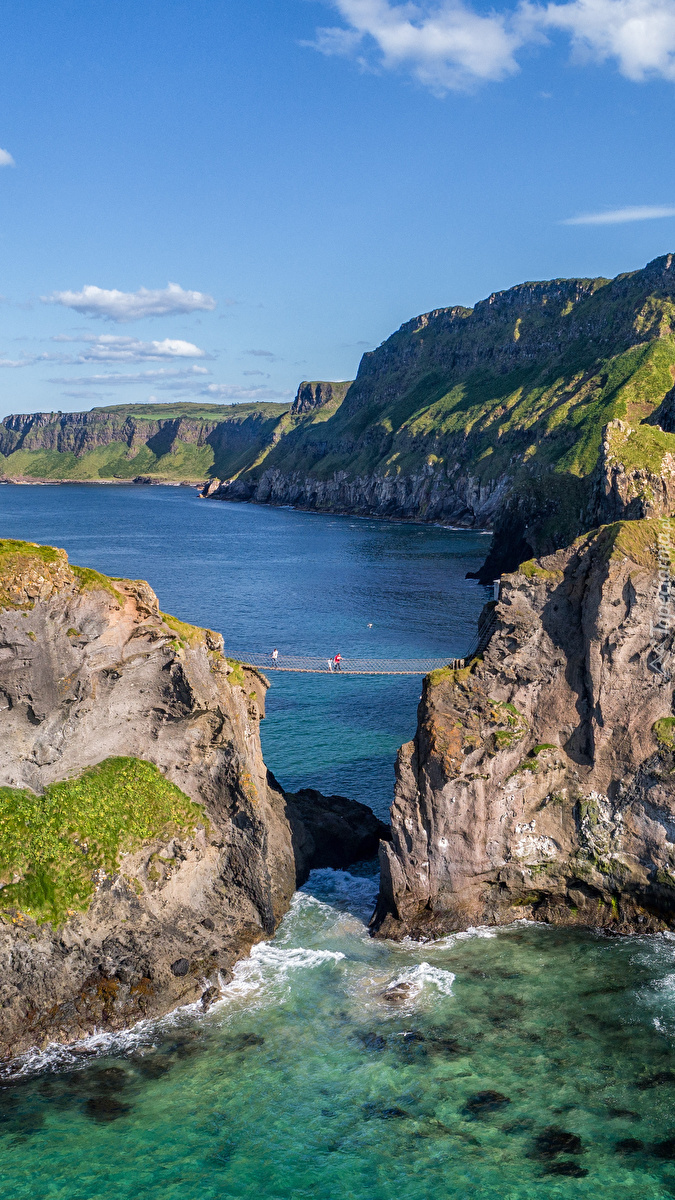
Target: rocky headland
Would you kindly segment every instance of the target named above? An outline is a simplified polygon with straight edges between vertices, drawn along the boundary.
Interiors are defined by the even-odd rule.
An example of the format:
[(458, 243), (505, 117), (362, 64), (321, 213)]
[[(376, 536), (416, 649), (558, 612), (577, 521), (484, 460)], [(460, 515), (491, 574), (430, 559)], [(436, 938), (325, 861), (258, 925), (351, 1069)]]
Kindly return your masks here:
[(258, 671), (227, 660), (222, 635), (184, 623), (160, 611), (157, 598), (146, 582), (110, 578), (70, 564), (63, 549), (0, 540), (0, 1054), (7, 1056), (53, 1040), (70, 1042), (96, 1030), (117, 1029), (201, 998), (208, 1005), (235, 963), (257, 940), (272, 935), (296, 888), (314, 866), (343, 865), (373, 854), (387, 830), (364, 805), (308, 791), (286, 797), (263, 763), (259, 735), (267, 682)]
[(377, 349), (363, 356), (356, 378), (337, 407), (328, 406), (286, 422), (283, 433), (256, 462), (220, 483), (210, 479), (207, 491), (212, 498), (233, 499), (494, 529), (493, 545), (479, 578), (487, 582), (531, 557), (554, 552), (585, 531), (616, 519), (651, 517), (670, 510), (675, 442), (675, 259), (666, 254), (639, 270), (608, 279), (560, 279), (524, 284), (491, 295), (473, 308), (455, 307), (434, 310), (406, 323)]
[(481, 924), (500, 924), (523, 918), (568, 925), (582, 924), (622, 932), (650, 932), (675, 927), (675, 717), (673, 713), (673, 641), (675, 628), (671, 572), (671, 533), (669, 521), (638, 520), (613, 523), (581, 537), (565, 550), (524, 564), (502, 579), (499, 601), (492, 604), (493, 630), (487, 649), (462, 668), (438, 670), (425, 679), (415, 739), (399, 751), (395, 800), (392, 809), (392, 841), (381, 846), (382, 884), (373, 926), (379, 937), (434, 937)]

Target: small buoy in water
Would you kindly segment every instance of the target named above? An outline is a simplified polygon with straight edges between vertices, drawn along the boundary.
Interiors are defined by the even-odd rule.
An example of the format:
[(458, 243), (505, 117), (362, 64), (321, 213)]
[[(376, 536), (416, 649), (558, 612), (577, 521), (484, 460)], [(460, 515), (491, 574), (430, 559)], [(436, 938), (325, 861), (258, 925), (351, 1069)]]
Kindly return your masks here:
[(369, 628), (372, 628), (372, 623), (370, 623), (366, 626)]

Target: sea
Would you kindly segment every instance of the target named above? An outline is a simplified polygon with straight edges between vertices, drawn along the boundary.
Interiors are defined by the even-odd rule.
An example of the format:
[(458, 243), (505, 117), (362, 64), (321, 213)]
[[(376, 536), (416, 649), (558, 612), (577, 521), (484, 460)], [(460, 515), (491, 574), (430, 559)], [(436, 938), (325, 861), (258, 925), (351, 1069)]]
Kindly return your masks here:
[[(252, 949), (207, 1015), (191, 1007), (117, 1035), (95, 1035), (78, 1048), (49, 1047), (15, 1062), (0, 1075), (0, 1200), (523, 1200), (578, 1197), (662, 1200), (675, 1194), (675, 935), (619, 937), (521, 922), (505, 928), (477, 928), (436, 941), (374, 942), (366, 929), (378, 888), (377, 863), (365, 861), (348, 871), (316, 870), (295, 898), (274, 939)], [(465, 577), (484, 559), (490, 536), (474, 531), (201, 500), (191, 488), (67, 485), (0, 486), (0, 535), (63, 546), (73, 562), (113, 575), (148, 579), (166, 612), (222, 632), (227, 654), (280, 652), (384, 659), (461, 656), (474, 637), (478, 613), (490, 593)], [(385, 817), (392, 797), (396, 749), (414, 735), (421, 677), (275, 674), (271, 678), (262, 737), (266, 763), (287, 790), (309, 786), (361, 800)]]

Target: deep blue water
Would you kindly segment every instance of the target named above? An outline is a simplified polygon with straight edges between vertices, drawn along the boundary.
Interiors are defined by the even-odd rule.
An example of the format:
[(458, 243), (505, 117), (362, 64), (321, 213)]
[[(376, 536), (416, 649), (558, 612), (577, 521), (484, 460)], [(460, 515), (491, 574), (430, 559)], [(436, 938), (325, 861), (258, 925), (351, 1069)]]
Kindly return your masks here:
[[(590, 931), (547, 929), (522, 922), (500, 930), (479, 929), (431, 943), (373, 941), (366, 926), (378, 886), (374, 866), (366, 864), (349, 872), (317, 871), (296, 896), (274, 939), (253, 949), (207, 1016), (192, 1008), (114, 1038), (90, 1038), (86, 1055), (54, 1047), (26, 1061), (18, 1073), (0, 1080), (0, 1200), (651, 1200), (675, 1197), (675, 936), (614, 939)], [(463, 577), (481, 561), (488, 539), (476, 534), (199, 501), (192, 490), (63, 486), (0, 489), (0, 534), (62, 544), (77, 563), (150, 580), (166, 610), (222, 631), (228, 647), (386, 656), (459, 655), (470, 640), (485, 592)], [(341, 791), (385, 809), (390, 797), (394, 752), (413, 733), (419, 679), (274, 675), (263, 732), (266, 761), (284, 782)], [(408, 985), (402, 1003), (386, 998), (392, 983)]]
[[(73, 561), (112, 575), (146, 579), (157, 592), (161, 607), (182, 619), (223, 632), (228, 654), (277, 648), (282, 652), (385, 658), (461, 656), (471, 640), (487, 591), (464, 576), (484, 559), (490, 538), (479, 533), (202, 500), (194, 489), (171, 487), (63, 485), (0, 487), (0, 535), (63, 546)], [(384, 816), (391, 801), (395, 750), (414, 734), (420, 677), (338, 677), (276, 674), (269, 693), (262, 735), (266, 764), (290, 791), (304, 785), (362, 800)]]

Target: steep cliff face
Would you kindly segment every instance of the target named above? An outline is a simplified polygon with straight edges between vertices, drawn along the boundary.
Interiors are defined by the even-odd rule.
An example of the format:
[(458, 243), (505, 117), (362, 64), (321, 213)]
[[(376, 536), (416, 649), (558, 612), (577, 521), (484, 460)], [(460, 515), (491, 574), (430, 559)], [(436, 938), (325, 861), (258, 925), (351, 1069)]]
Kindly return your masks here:
[(299, 386), (290, 411), (292, 416), (305, 415), (327, 405), (334, 401), (341, 403), (351, 385), (351, 381), (336, 382), (310, 381), (303, 381)]
[(617, 516), (648, 515), (658, 508), (640, 508), (640, 496), (649, 501), (650, 480), (618, 480), (604, 487), (603, 430), (618, 419), (632, 429), (632, 464), (625, 471), (657, 476), (656, 456), (675, 452), (675, 435), (669, 432), (675, 364), (675, 264), (669, 254), (617, 279), (575, 279), (523, 284), (467, 308), (438, 309), (407, 322), (376, 350), (363, 356), (356, 379), (336, 412), (293, 430), (255, 464), (213, 491), (215, 496), (427, 520), (447, 519), (469, 526), (494, 526), (493, 549), (480, 578), (488, 580), (526, 558), (569, 544), (580, 532)]
[[(156, 596), (145, 582), (111, 579), (69, 564), (64, 550), (0, 540), (0, 1053), (10, 1054), (46, 1040), (72, 1041), (95, 1028), (118, 1028), (214, 993), (214, 985), (255, 941), (271, 934), (288, 906), (299, 874), (306, 876), (318, 853), (317, 816), (306, 801), (307, 829), (299, 800), (290, 806), (263, 763), (258, 735), (267, 683), (258, 672), (226, 661), (221, 635), (185, 624), (160, 612)], [(334, 797), (344, 829), (355, 819), (346, 857), (383, 834), (380, 823), (360, 805)], [(294, 845), (303, 847), (297, 864)]]
[(675, 926), (675, 723), (671, 672), (675, 617), (670, 566), (670, 522), (619, 522), (586, 535), (567, 550), (525, 565), (502, 581), (495, 630), (485, 654), (464, 670), (435, 672), (425, 682), (415, 739), (399, 752), (395, 801), (392, 810), (392, 843), (381, 846), (382, 890), (374, 925), (381, 936), (432, 936), (484, 923), (503, 923), (521, 917), (560, 923), (643, 931)]
[(283, 404), (198, 405), (189, 403), (180, 405), (144, 405), (116, 406), (79, 413), (46, 413), (9, 416), (0, 423), (0, 470), (5, 478), (78, 479), (84, 480), (149, 478), (201, 482), (208, 474), (231, 475), (255, 462), (261, 452), (274, 443), (277, 426), (290, 407)]

